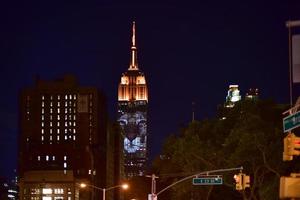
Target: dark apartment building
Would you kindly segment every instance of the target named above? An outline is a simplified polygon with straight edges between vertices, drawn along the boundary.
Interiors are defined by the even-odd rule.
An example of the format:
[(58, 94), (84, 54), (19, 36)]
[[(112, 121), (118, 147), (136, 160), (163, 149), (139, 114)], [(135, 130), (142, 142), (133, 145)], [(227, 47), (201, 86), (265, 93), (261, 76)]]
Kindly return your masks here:
[(96, 87), (83, 87), (78, 84), (74, 76), (67, 75), (62, 79), (50, 81), (42, 80), (38, 79), (33, 87), (22, 90), (20, 97), (20, 148), (19, 153), (20, 199), (41, 200), (69, 200), (102, 199), (102, 191), (94, 189), (96, 187), (80, 188), (80, 183), (85, 183), (89, 185), (104, 188), (112, 184), (116, 184), (116, 177), (121, 178), (116, 174), (107, 172), (119, 167), (114, 164), (114, 159), (118, 153), (114, 146), (107, 147), (115, 139), (117, 134), (108, 136), (107, 113), (104, 96)]

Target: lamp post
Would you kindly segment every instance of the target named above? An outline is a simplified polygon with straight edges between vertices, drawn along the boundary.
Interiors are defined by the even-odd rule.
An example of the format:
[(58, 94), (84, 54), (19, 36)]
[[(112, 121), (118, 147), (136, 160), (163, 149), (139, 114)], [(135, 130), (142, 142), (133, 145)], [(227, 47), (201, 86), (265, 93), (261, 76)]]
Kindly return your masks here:
[(90, 185), (85, 183), (81, 183), (79, 184), (81, 188), (84, 188), (89, 187), (97, 189), (102, 191), (103, 195), (103, 200), (105, 200), (106, 196), (106, 191), (112, 190), (112, 189), (120, 187), (125, 190), (128, 189), (129, 185), (127, 184), (122, 184), (114, 186), (107, 188), (102, 188), (92, 185)]

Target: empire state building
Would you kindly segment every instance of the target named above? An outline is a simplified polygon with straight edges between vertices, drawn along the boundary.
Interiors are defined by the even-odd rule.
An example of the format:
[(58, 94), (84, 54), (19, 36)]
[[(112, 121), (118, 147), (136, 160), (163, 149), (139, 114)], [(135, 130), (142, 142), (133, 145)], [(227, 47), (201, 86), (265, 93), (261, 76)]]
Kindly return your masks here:
[(118, 89), (118, 120), (123, 131), (124, 135), (124, 168), (126, 177), (129, 178), (135, 176), (143, 176), (145, 171), (145, 167), (147, 159), (147, 115), (148, 93), (146, 81), (145, 76), (140, 70), (138, 66), (137, 57), (137, 52), (135, 36), (135, 22), (133, 22), (132, 31), (132, 36), (131, 59), (129, 67), (127, 71), (122, 74)]

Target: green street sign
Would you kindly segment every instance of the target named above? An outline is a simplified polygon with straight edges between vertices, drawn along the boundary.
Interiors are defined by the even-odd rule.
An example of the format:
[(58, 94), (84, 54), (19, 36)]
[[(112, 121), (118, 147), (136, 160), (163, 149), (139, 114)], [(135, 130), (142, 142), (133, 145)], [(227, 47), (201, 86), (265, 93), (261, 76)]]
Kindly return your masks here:
[(291, 130), (296, 128), (300, 126), (300, 111), (298, 112), (297, 112), (284, 118), (283, 119), (283, 128), (284, 132), (289, 132)]
[(197, 178), (193, 178), (193, 185), (222, 185), (223, 182), (222, 177), (201, 177)]

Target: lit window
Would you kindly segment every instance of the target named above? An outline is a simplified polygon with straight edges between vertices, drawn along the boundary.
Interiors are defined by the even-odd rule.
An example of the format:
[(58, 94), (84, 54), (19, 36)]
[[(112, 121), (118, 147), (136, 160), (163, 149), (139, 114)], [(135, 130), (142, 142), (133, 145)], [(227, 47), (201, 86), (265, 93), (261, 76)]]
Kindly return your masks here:
[(73, 115), (73, 120), (76, 120), (76, 115)]
[(57, 102), (57, 106), (60, 107), (60, 102)]
[(44, 134), (44, 129), (41, 129), (41, 133)]
[(51, 107), (50, 109), (50, 113), (53, 113), (53, 109)]
[(65, 140), (67, 140), (67, 136), (65, 134)]
[(42, 107), (44, 107), (44, 101), (42, 101)]
[(69, 95), (69, 99), (72, 99), (72, 95)]
[(59, 96), (58, 94), (57, 99), (60, 100), (60, 95)]
[[(61, 188), (56, 188), (58, 189), (54, 189), (54, 193), (57, 194), (64, 194), (64, 190)], [(60, 197), (61, 199), (63, 198), (61, 197)]]
[(60, 140), (60, 136), (58, 134), (57, 138), (58, 142)]
[(65, 120), (67, 120), (67, 115), (65, 115)]
[(76, 140), (76, 136), (74, 134), (73, 138), (74, 142)]
[(60, 120), (60, 115), (57, 115), (57, 119)]
[(66, 123), (65, 121), (65, 127), (69, 126), (68, 125), (67, 121)]
[(37, 157), (38, 161), (40, 161), (40, 156)]
[(44, 122), (43, 123), (42, 121), (41, 126), (44, 127)]
[(69, 122), (69, 126), (72, 126), (72, 122), (70, 120)]
[(43, 115), (44, 113), (44, 109), (43, 107), (41, 111), (42, 113)]
[(41, 136), (41, 140), (44, 141), (44, 136)]
[(53, 118), (51, 114), (50, 116), (50, 120), (54, 119)]
[(59, 127), (60, 126), (60, 122), (57, 122), (57, 126)]
[(49, 156), (47, 154), (46, 156), (46, 161), (50, 160), (49, 159)]
[(60, 129), (57, 129), (57, 133), (59, 134), (60, 133)]
[(50, 141), (52, 141), (52, 135), (50, 135)]
[(67, 100), (65, 103), (65, 107), (67, 107)]
[(55, 156), (54, 157), (53, 155), (52, 160), (55, 161)]
[(64, 156), (64, 160), (67, 160), (67, 156)]
[(72, 116), (70, 114), (69, 116), (69, 120), (72, 120)]
[(91, 174), (91, 170), (90, 171), (89, 169), (88, 174)]
[(50, 122), (50, 127), (52, 127), (52, 122)]
[(73, 122), (73, 126), (76, 126), (76, 122)]
[(94, 170), (93, 173), (93, 175), (96, 175), (96, 170)]
[(65, 135), (67, 133), (67, 129), (65, 129)]
[(41, 115), (41, 119), (43, 122), (44, 118), (44, 115)]
[(51, 100), (50, 104), (51, 108), (53, 106), (53, 102)]
[(67, 168), (67, 164), (68, 163), (64, 162), (64, 168)]
[(60, 108), (57, 108), (57, 113), (60, 113)]
[(43, 94), (42, 96), (42, 100), (44, 100), (45, 99)]
[(73, 133), (75, 134), (76, 133), (76, 129), (73, 129)]
[(76, 95), (74, 93), (73, 97), (76, 101)]
[(65, 99), (67, 100), (68, 99), (68, 95), (65, 95)]
[(65, 113), (67, 113), (67, 108), (65, 108)]
[(51, 130), (50, 128), (50, 134), (54, 133), (53, 132), (52, 128)]
[(51, 94), (50, 99), (53, 100), (53, 96)]
[[(43, 194), (52, 194), (52, 189), (50, 188), (43, 188), (42, 191)], [(50, 198), (51, 198), (51, 197), (50, 196)]]

